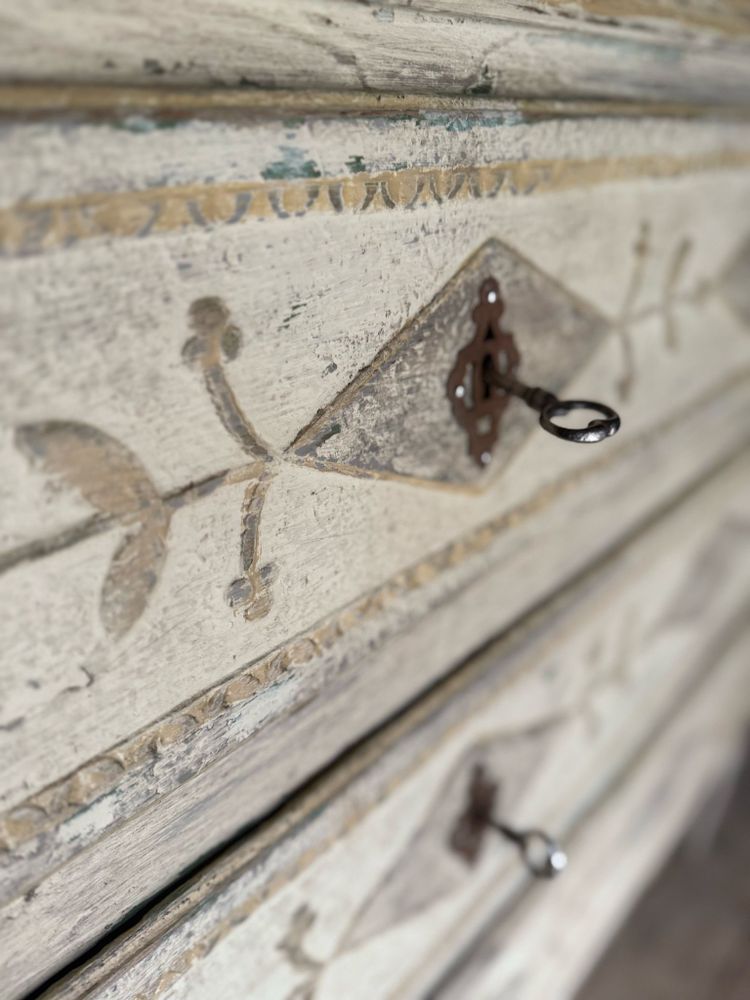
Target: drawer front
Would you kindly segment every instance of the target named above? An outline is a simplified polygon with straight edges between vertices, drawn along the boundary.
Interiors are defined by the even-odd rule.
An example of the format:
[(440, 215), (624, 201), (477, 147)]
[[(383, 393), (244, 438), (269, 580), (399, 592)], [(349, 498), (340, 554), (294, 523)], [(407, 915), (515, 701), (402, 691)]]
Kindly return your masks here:
[(541, 1000), (546, 997), (573, 998), (627, 914), (719, 782), (732, 777), (746, 750), (740, 732), (726, 727), (724, 722), (746, 681), (750, 637), (745, 633), (712, 674), (680, 709), (680, 713), (620, 780), (569, 838), (568, 845), (574, 861), (563, 880), (533, 888), (482, 935), (456, 969), (431, 994), (437, 1000), (493, 1000), (504, 995), (519, 1000)]
[[(603, 862), (597, 836), (586, 834), (622, 795), (617, 830), (605, 834), (605, 855), (627, 819), (636, 841), (664, 850), (660, 807), (640, 809), (658, 786), (672, 833), (738, 743), (748, 714), (746, 618), (750, 569), (746, 502), (750, 468), (746, 457), (733, 465), (620, 552), (583, 576), (543, 612), (538, 612), (340, 762), (266, 824), (240, 842), (85, 968), (49, 993), (49, 997), (227, 998), (259, 997), (421, 996), (439, 980), (481, 929), (528, 885), (514, 848), (485, 829), (473, 865), (454, 847), (456, 826), (466, 814), (476, 767), (497, 784), (497, 817), (520, 826), (539, 826), (570, 838), (571, 867), (594, 876)], [(666, 733), (654, 775), (636, 781), (635, 793), (622, 777), (655, 734)], [(565, 895), (566, 873), (558, 885), (541, 887), (532, 894), (543, 913), (549, 889), (552, 901)], [(523, 918), (519, 948), (534, 932), (532, 917)], [(688, 744), (691, 751), (672, 779), (671, 767)], [(705, 722), (717, 739), (706, 739)], [(676, 711), (679, 722), (664, 728)]]
[[(5, 116), (0, 240), (7, 334), (2, 338), (2, 642), (4, 661), (0, 743), (3, 934), (14, 943), (23, 926), (47, 928), (49, 970), (62, 964), (209, 850), (267, 812), (290, 791), (739, 449), (747, 439), (750, 376), (748, 203), (750, 134), (742, 123), (704, 118), (633, 117), (620, 110), (457, 104), (430, 111), (414, 98), (399, 110), (304, 111), (279, 120), (261, 101), (125, 94), (115, 113), (108, 94), (68, 95), (66, 115), (44, 104), (21, 121)], [(613, 401), (624, 418), (621, 435), (592, 451), (544, 436), (520, 402), (513, 402), (496, 460), (482, 471), (472, 462), (444, 389), (459, 346), (472, 336), (471, 313), (483, 275), (498, 275), (528, 378), (543, 377), (556, 392)], [(97, 870), (109, 875), (96, 904), (74, 903)]]

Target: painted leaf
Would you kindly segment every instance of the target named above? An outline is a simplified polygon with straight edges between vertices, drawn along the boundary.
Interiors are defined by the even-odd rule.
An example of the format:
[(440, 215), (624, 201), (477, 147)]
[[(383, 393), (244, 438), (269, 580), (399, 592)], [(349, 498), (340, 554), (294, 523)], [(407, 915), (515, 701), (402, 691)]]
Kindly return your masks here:
[(79, 490), (82, 496), (99, 512), (120, 517), (138, 512), (150, 503), (158, 502), (158, 495), (151, 480), (140, 462), (133, 453), (118, 441), (95, 427), (83, 423), (63, 421), (47, 421), (18, 427), (15, 436), (17, 445), (31, 461), (40, 463), (46, 472), (61, 478), (71, 487)]
[(169, 518), (162, 510), (144, 522), (138, 530), (126, 536), (113, 558), (102, 588), (100, 603), (101, 620), (107, 633), (114, 638), (119, 638), (131, 627), (144, 611), (150, 595), (158, 580), (166, 555), (166, 540)]
[(16, 444), (33, 461), (39, 462), (47, 473), (58, 477), (80, 493), (98, 512), (120, 519), (128, 526), (126, 536), (115, 553), (104, 581), (100, 599), (101, 620), (106, 631), (113, 638), (120, 638), (143, 613), (150, 594), (156, 584), (166, 556), (166, 543), (170, 514), (142, 465), (129, 449), (107, 434), (87, 424), (61, 421), (50, 421), (18, 427), (16, 431)]

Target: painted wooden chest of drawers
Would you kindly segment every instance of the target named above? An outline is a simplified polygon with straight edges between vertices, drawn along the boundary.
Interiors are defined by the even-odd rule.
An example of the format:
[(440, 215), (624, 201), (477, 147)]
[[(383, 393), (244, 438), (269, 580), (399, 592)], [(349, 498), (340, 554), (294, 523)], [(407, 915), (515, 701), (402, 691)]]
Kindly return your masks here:
[[(747, 623), (750, 570), (750, 154), (748, 22), (741, 8), (597, 3), (404, 4), (230, 2), (156, 11), (142, 3), (1, 4), (1, 250), (0, 623), (0, 947), (8, 996), (194, 997), (568, 996), (711, 785), (736, 757), (749, 702)], [(468, 342), (482, 281), (497, 280), (526, 378), (559, 394), (606, 399), (623, 417), (617, 438), (583, 448), (546, 436), (519, 399), (508, 404), (491, 462), (474, 462), (445, 390), (459, 350)], [(571, 867), (559, 881), (530, 889), (516, 853), (487, 830), (471, 864), (450, 846), (478, 772), (510, 821), (547, 827), (570, 841)]]

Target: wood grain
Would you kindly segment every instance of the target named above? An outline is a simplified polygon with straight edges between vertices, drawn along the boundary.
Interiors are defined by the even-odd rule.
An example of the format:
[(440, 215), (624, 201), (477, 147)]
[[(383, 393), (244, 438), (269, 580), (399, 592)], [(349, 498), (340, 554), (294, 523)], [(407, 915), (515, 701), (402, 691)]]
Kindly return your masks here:
[[(513, 849), (489, 837), (474, 868), (450, 850), (450, 829), (463, 809), (473, 764), (479, 760), (501, 783), (500, 809), (516, 823), (542, 825), (561, 833), (579, 823), (600, 794), (613, 788), (616, 835), (622, 837), (623, 815), (633, 826), (633, 798), (619, 811), (620, 790), (614, 778), (689, 691), (698, 710), (681, 711), (677, 738), (669, 736), (643, 801), (675, 771), (674, 794), (642, 817), (639, 835), (664, 850), (730, 745), (735, 746), (749, 710), (744, 682), (748, 572), (741, 494), (748, 481), (744, 462), (711, 483), (630, 546), (411, 708), (403, 717), (358, 749), (275, 817), (141, 921), (140, 925), (48, 996), (133, 997), (244, 996), (251, 980), (254, 996), (291, 996), (302, 990), (324, 996), (422, 995), (477, 933), (526, 883)], [(695, 579), (708, 551), (725, 553), (712, 600), (703, 603), (700, 614), (679, 618), (686, 582)], [(589, 873), (604, 857), (597, 849), (601, 825), (570, 840), (574, 865)], [(735, 642), (738, 626), (743, 637), (727, 659), (721, 650)]]
[(194, 1), (156, 11), (145, 2), (113, 5), (94, 0), (72, 6), (50, 0), (35, 0), (21, 8), (6, 0), (3, 5), (2, 63), (5, 80), (76, 80), (150, 84), (215, 85), (396, 92), (405, 91), (512, 96), (676, 98), (685, 101), (744, 102), (749, 80), (745, 42), (748, 21), (741, 8), (717, 14), (694, 4), (663, 3), (649, 12), (636, 3), (529, 4), (514, 2), (460, 4), (449, 2), (359, 4), (348, 0), (319, 0), (279, 4), (273, 0), (224, 0), (214, 6), (208, 26), (203, 5)]

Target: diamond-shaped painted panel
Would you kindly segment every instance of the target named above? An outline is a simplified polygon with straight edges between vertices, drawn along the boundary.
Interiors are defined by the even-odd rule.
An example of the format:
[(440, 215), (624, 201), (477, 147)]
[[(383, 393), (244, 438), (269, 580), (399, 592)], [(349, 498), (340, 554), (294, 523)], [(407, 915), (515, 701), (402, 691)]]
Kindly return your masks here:
[[(519, 378), (558, 393), (577, 372), (608, 330), (607, 319), (506, 245), (490, 239), (463, 266), (429, 305), (381, 350), (370, 365), (351, 382), (290, 448), (296, 455), (324, 468), (354, 469), (370, 474), (463, 485), (478, 483), (486, 474), (468, 455), (466, 434), (454, 417), (445, 387), (457, 354), (474, 336), (472, 316), (483, 280), (493, 277), (498, 281), (505, 305), (503, 327), (513, 333), (521, 356)], [(538, 425), (538, 416), (515, 398), (506, 409), (490, 469), (498, 469)]]

